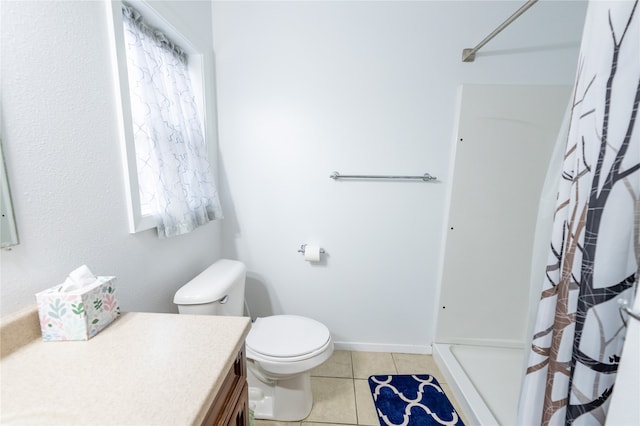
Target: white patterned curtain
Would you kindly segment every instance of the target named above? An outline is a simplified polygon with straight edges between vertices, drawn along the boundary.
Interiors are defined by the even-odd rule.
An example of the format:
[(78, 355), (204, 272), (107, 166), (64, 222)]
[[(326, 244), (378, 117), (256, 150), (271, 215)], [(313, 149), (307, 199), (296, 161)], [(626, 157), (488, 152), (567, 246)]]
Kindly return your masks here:
[(157, 219), (158, 235), (162, 238), (183, 234), (222, 216), (218, 195), (210, 165), (207, 159), (207, 150), (189, 76), (186, 56), (183, 51), (160, 32), (146, 25), (137, 10), (123, 4), (123, 18), (137, 167), (140, 192), (142, 214), (153, 214)]
[(599, 425), (605, 422), (624, 340), (626, 319), (619, 311), (619, 299), (632, 301), (637, 287), (640, 250), (639, 224), (640, 216), (640, 123), (638, 116), (640, 101), (640, 14), (637, 1), (593, 1), (589, 3), (571, 108), (570, 123), (560, 181), (546, 271), (518, 413), (518, 425)]

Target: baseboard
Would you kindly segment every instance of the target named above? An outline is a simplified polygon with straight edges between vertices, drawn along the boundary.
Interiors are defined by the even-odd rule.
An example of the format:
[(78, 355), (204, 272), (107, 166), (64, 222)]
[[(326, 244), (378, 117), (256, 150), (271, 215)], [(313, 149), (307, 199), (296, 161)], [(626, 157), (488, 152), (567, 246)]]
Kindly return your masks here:
[(420, 354), (432, 354), (432, 349), (430, 345), (412, 345), (390, 344), (367, 343), (351, 342), (334, 342), (335, 349), (340, 350), (346, 350), (360, 352), (386, 352), (397, 353)]
[(523, 340), (507, 339), (483, 338), (451, 338), (449, 339), (440, 339), (434, 344), (453, 345), (465, 345), (489, 347), (506, 348), (523, 349), (529, 345)]

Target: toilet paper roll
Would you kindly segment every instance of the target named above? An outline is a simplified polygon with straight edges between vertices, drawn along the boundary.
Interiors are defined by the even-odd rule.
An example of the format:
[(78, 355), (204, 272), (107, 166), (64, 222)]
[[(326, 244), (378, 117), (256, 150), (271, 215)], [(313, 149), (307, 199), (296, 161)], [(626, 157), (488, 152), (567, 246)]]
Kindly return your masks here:
[(308, 244), (305, 247), (304, 252), (304, 256), (305, 260), (312, 262), (316, 262), (320, 260), (320, 247), (316, 245), (312, 245)]

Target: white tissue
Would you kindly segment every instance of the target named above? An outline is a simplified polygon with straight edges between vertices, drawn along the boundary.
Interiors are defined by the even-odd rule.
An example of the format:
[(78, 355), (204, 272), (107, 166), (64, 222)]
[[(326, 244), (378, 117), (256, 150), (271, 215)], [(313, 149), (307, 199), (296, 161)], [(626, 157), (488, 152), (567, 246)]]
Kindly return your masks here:
[(319, 261), (320, 259), (320, 247), (316, 245), (313, 245), (307, 244), (304, 249), (304, 257), (306, 261), (315, 262)]
[(62, 286), (60, 290), (65, 292), (74, 291), (91, 284), (95, 282), (97, 279), (86, 265), (83, 265), (69, 273)]

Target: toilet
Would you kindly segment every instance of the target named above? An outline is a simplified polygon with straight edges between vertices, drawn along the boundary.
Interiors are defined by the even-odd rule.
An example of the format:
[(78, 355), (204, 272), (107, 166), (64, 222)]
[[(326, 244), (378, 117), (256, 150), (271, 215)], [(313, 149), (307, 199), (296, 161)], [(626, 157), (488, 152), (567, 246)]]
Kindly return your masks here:
[[(334, 347), (332, 338), (327, 326), (313, 319), (295, 315), (275, 315), (256, 319), (245, 341), (247, 364), (247, 377), (249, 388), (249, 405), (253, 410), (255, 418), (282, 421), (298, 421), (307, 417), (311, 410), (313, 403), (310, 374), (311, 370), (324, 362), (332, 355)], [(174, 301), (180, 314), (219, 315), (242, 316), (244, 309), (244, 295), (246, 271), (245, 265), (239, 261), (220, 259), (179, 289), (174, 296)]]

